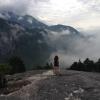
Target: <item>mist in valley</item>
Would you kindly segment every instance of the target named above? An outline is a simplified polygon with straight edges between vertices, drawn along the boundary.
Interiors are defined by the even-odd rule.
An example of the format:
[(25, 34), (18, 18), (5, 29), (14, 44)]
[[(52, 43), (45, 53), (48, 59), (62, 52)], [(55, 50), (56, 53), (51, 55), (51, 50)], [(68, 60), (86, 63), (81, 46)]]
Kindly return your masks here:
[(61, 32), (59, 36), (58, 34), (60, 33), (58, 33), (56, 37), (56, 34), (53, 34), (55, 35), (51, 38), (53, 42), (54, 43), (50, 42), (56, 49), (56, 51), (51, 54), (50, 60), (53, 61), (53, 57), (56, 55), (58, 55), (60, 59), (60, 66), (63, 67), (69, 67), (73, 62), (78, 61), (79, 61), (79, 59), (83, 62), (86, 58), (90, 58), (90, 59), (95, 61), (96, 62), (100, 57), (100, 35), (99, 31), (100, 32), (98, 28), (98, 30), (96, 29), (97, 30), (92, 30), (84, 32), (85, 31), (81, 32), (83, 31), (80, 32), (81, 36), (77, 37), (76, 35), (75, 37), (70, 39), (71, 40), (66, 40), (68, 39), (64, 37), (67, 37), (67, 35), (72, 34), (74, 33), (67, 33), (66, 32), (66, 36), (63, 37), (64, 34), (62, 33)]

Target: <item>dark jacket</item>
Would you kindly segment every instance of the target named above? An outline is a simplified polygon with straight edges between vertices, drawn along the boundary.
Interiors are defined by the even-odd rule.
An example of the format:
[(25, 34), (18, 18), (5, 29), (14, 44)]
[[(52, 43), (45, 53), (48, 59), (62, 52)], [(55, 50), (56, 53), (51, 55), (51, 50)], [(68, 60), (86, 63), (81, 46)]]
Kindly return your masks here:
[(59, 67), (59, 60), (58, 56), (55, 56), (54, 59), (54, 66)]

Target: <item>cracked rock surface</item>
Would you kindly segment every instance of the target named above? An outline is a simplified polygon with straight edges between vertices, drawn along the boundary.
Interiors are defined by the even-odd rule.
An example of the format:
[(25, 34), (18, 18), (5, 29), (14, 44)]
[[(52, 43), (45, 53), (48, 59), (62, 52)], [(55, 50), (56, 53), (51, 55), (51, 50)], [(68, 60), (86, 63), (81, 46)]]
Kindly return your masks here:
[(53, 73), (50, 69), (50, 71), (43, 72), (42, 74), (38, 74), (27, 77), (26, 80), (30, 81), (32, 83), (23, 87), (19, 90), (10, 94), (6, 95), (4, 95), (0, 96), (0, 100), (100, 100), (100, 74), (98, 73), (80, 72), (76, 71), (72, 71), (62, 70), (62, 76), (57, 76), (53, 75)]

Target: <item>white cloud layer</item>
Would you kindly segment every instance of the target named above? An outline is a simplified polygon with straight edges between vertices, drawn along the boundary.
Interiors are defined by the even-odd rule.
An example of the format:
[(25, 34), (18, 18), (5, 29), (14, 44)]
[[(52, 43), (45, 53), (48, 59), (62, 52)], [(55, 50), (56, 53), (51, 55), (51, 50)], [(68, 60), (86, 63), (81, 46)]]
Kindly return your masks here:
[(7, 10), (22, 14), (29, 14), (36, 17), (45, 22), (49, 24), (62, 24), (69, 25), (73, 26), (77, 28), (82, 28), (86, 30), (91, 29), (91, 27), (99, 27), (100, 25), (100, 0), (4, 0), (6, 1), (0, 0), (0, 10)]

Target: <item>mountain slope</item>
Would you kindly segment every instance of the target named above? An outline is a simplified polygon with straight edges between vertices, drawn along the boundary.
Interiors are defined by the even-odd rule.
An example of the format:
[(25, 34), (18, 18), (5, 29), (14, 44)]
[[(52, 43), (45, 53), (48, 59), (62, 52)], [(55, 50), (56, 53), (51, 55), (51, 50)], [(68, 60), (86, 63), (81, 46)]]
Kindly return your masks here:
[(68, 26), (57, 24), (59, 25), (54, 25), (49, 27), (50, 30), (58, 32), (66, 31), (67, 30), (71, 32), (71, 33), (78, 34), (79, 32), (77, 30), (70, 26)]
[(27, 15), (23, 16), (17, 15), (16, 14), (9, 12), (5, 12), (7, 13), (1, 13), (3, 17), (1, 18), (0, 19), (0, 62), (4, 62), (12, 56), (19, 56), (23, 60), (27, 67), (29, 69), (33, 67), (33, 65), (38, 65), (45, 64), (48, 60), (53, 52), (57, 52), (57, 50), (64, 50), (68, 51), (72, 49), (71, 47), (74, 45), (73, 43), (80, 38), (82, 38), (77, 30), (69, 26), (61, 25), (48, 26), (41, 22), (31, 16)]
[(21, 15), (16, 15), (15, 13), (11, 12), (2, 12), (1, 15), (7, 20), (13, 23), (15, 23), (19, 24), (24, 27), (27, 28), (31, 28), (29, 29), (36, 28), (44, 28), (49, 27), (43, 23), (39, 21), (35, 18), (29, 15), (19, 16)]

